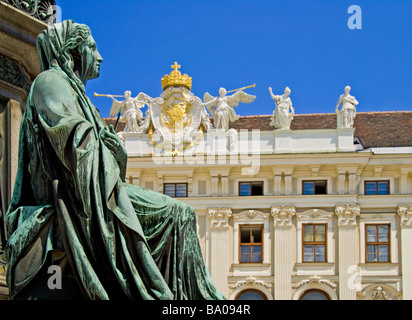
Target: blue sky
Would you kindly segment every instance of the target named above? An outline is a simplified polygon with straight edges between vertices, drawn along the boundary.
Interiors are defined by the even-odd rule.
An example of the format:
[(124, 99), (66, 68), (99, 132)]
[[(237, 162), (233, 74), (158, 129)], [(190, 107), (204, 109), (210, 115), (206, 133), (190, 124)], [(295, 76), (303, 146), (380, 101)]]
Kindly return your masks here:
[[(100, 78), (87, 82), (87, 93), (104, 118), (109, 116), (111, 100), (107, 98), (94, 98), (93, 93), (120, 94), (129, 89), (134, 97), (141, 91), (155, 98), (162, 93), (161, 78), (171, 72), (171, 65), (176, 61), (182, 66), (180, 70), (193, 78), (192, 93), (202, 98), (205, 92), (217, 96), (220, 86), (230, 90), (256, 83), (256, 88), (249, 89), (245, 92), (258, 96), (252, 104), (240, 104), (235, 111), (240, 115), (257, 115), (272, 114), (275, 107), (268, 90), (271, 85), (275, 94), (282, 94), (286, 85), (292, 89), (291, 98), (297, 114), (334, 112), (336, 103), (346, 85), (351, 85), (353, 94), (360, 103), (358, 107), (358, 112), (412, 110), (412, 0), (262, 0), (202, 0), (178, 0), (174, 1), (158, 0), (121, 1), (89, 0), (56, 0), (62, 11), (62, 18), (89, 25), (103, 59)], [(347, 12), (350, 5), (358, 5), (362, 10), (362, 29), (349, 30), (347, 23), (351, 15)]]

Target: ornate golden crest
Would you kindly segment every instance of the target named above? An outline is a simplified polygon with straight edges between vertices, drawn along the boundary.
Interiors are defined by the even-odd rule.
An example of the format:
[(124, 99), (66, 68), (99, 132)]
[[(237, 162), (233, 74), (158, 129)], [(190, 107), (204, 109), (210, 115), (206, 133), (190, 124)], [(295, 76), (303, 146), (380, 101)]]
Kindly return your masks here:
[(192, 120), (192, 116), (191, 104), (184, 98), (180, 96), (174, 96), (164, 101), (163, 106), (162, 105), (161, 117), (162, 125), (170, 131), (170, 132), (174, 133), (187, 127), (191, 124)]
[(162, 79), (162, 86), (164, 91), (158, 99), (153, 99), (152, 103), (149, 105), (150, 121), (148, 128), (148, 133), (150, 138), (150, 142), (157, 148), (167, 151), (173, 156), (181, 155), (186, 150), (200, 143), (203, 138), (203, 131), (211, 126), (209, 117), (201, 99), (197, 97), (191, 92), (192, 78), (186, 74), (182, 75), (178, 69), (182, 67), (176, 63), (172, 66), (173, 71), (169, 75), (165, 75)]

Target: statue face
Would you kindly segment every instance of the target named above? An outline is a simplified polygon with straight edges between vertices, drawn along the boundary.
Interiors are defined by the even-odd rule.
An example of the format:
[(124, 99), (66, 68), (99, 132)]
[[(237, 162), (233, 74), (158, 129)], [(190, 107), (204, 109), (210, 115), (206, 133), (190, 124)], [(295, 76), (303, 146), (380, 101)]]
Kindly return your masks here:
[(83, 66), (87, 65), (88, 77), (89, 79), (93, 79), (98, 77), (100, 73), (100, 65), (103, 60), (97, 49), (96, 44), (92, 36), (90, 35), (83, 46), (83, 50), (82, 55), (83, 59), (85, 59), (86, 63), (83, 62)]
[(224, 97), (226, 95), (226, 91), (225, 88), (220, 88), (219, 93), (221, 97)]
[(284, 92), (285, 94), (285, 96), (289, 96), (291, 92), (291, 90), (287, 87), (286, 87)]

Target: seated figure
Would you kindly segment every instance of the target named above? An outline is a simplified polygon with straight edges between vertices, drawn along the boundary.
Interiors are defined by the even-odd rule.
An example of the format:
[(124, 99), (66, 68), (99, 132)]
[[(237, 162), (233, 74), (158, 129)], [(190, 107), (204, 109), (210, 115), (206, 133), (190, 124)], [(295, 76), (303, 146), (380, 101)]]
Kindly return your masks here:
[[(102, 58), (98, 52), (89, 27), (67, 20), (49, 27), (39, 35), (37, 45), (42, 73), (33, 81), (21, 127), (18, 170), (12, 201), (6, 216), (6, 225), (9, 238), (5, 250), (5, 257), (8, 261), (7, 278), (11, 299), (94, 299), (98, 300), (119, 299), (147, 300), (152, 299), (181, 300), (225, 299), (214, 286), (204, 263), (196, 231), (196, 215), (191, 207), (165, 195), (125, 183), (127, 153), (112, 127), (106, 124), (85, 94), (86, 81), (99, 76), (99, 68)], [(61, 288), (52, 290), (50, 286), (50, 265), (62, 271)]]

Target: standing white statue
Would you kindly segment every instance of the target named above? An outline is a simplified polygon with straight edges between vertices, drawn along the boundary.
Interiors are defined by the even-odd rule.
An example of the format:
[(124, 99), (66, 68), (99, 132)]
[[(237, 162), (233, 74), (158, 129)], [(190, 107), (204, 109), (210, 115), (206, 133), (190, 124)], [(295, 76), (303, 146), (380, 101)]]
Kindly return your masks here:
[[(336, 106), (338, 128), (354, 128), (354, 122), (356, 115), (356, 107), (359, 103), (355, 98), (349, 94), (351, 87), (346, 85), (345, 89), (345, 93), (340, 96), (338, 103)], [(342, 105), (341, 111), (339, 111), (339, 106)]]
[(125, 91), (124, 96), (126, 100), (120, 101), (116, 100), (113, 95), (106, 95), (111, 98), (113, 101), (110, 113), (110, 115), (113, 119), (118, 113), (124, 113), (120, 118), (120, 122), (125, 123), (124, 132), (140, 132), (140, 123), (143, 118), (143, 114), (141, 110), (145, 105), (150, 103), (152, 99), (147, 95), (143, 93), (139, 93), (138, 97), (132, 98), (131, 95), (131, 91)]
[(239, 117), (233, 108), (238, 106), (240, 102), (246, 103), (250, 103), (255, 100), (256, 96), (250, 95), (243, 92), (242, 90), (249, 87), (245, 87), (240, 89), (232, 91), (237, 91), (236, 93), (230, 96), (226, 96), (227, 92), (225, 88), (219, 88), (219, 97), (215, 97), (211, 96), (208, 92), (205, 93), (204, 98), (204, 104), (208, 110), (211, 114), (214, 120), (214, 125), (215, 129), (219, 130), (228, 131), (229, 127), (229, 122), (233, 122), (239, 119)]
[(269, 91), (271, 96), (273, 100), (275, 100), (276, 107), (271, 118), (271, 123), (269, 124), (277, 129), (283, 129), (290, 130), (291, 123), (294, 117), (294, 109), (292, 105), (292, 102), (289, 96), (291, 92), (290, 88), (286, 87), (283, 95), (274, 95), (270, 86)]

